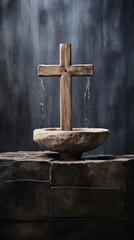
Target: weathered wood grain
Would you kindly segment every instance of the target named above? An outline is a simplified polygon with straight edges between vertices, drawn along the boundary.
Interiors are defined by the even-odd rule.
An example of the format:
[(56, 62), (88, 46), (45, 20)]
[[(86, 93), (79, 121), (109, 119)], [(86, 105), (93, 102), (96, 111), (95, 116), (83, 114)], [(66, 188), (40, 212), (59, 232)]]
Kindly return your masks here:
[(61, 76), (60, 81), (60, 124), (61, 130), (72, 130), (72, 98), (71, 77), (74, 76), (92, 76), (93, 74), (93, 65), (91, 64), (85, 64), (71, 65), (71, 44), (63, 43), (61, 44), (60, 45), (60, 54), (59, 52), (60, 58), (59, 60), (60, 64), (58, 65), (39, 65), (38, 68), (38, 76), (40, 77), (45, 76), (49, 77), (50, 76)]
[(71, 65), (71, 44), (62, 43), (64, 44), (60, 44), (60, 65), (66, 67)]
[(92, 76), (94, 73), (93, 69), (93, 65), (91, 64), (85, 64), (81, 65), (72, 65), (68, 66), (67, 70), (71, 76)]
[(39, 65), (38, 68), (38, 75), (39, 77), (44, 76), (49, 76), (47, 77), (52, 76), (61, 76), (64, 71), (64, 68), (62, 66), (58, 65)]
[(68, 74), (64, 74), (61, 76), (60, 85), (60, 117), (60, 126), (62, 130), (72, 130), (72, 97), (71, 99), (72, 85), (71, 78)]

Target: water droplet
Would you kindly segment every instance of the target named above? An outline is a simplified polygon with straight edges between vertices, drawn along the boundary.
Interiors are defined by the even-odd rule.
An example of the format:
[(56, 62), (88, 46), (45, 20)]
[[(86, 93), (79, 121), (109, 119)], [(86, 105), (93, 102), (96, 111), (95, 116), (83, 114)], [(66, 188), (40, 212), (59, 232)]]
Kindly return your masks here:
[(40, 122), (41, 128), (44, 127), (45, 127), (46, 123), (46, 111), (45, 104), (44, 104), (46, 101), (46, 92), (43, 80), (43, 78), (41, 78), (40, 81), (40, 87), (39, 94), (40, 100), (39, 104), (40, 108)]
[(90, 116), (91, 118), (90, 114), (91, 116), (90, 112), (91, 114), (90, 107), (91, 92), (91, 77), (87, 77), (87, 82), (85, 91), (84, 96), (84, 108), (85, 122), (85, 127), (89, 127), (90, 125)]

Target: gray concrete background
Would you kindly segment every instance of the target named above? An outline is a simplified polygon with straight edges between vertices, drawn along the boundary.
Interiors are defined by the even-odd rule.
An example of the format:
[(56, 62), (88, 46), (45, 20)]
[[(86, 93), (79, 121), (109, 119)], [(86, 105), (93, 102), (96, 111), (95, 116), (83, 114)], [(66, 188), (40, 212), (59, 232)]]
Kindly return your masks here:
[[(36, 66), (41, 63), (48, 64), (59, 64), (59, 43), (66, 42), (72, 44), (72, 63), (94, 63), (95, 74), (92, 78), (90, 86), (86, 85), (88, 81), (87, 77), (73, 78), (73, 127), (102, 127), (110, 129), (111, 135), (104, 145), (91, 152), (91, 154), (114, 154), (133, 153), (134, 147), (134, 82), (134, 0), (1, 0), (0, 3), (0, 151), (33, 150), (40, 149), (33, 143), (32, 136), (33, 129), (43, 127), (50, 127), (59, 126), (59, 78), (50, 78), (38, 79)], [(90, 89), (89, 93), (86, 87)]]

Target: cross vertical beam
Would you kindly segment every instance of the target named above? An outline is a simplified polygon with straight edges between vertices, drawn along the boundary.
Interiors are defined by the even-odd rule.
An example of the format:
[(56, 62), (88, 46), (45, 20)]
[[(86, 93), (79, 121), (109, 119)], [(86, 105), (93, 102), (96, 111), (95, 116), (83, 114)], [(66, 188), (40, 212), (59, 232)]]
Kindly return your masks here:
[(60, 126), (62, 130), (72, 130), (72, 83), (71, 76), (67, 71), (67, 66), (68, 68), (71, 64), (71, 45), (69, 44), (60, 44), (60, 65), (64, 67), (64, 71), (60, 79)]
[(72, 82), (71, 77), (74, 76), (92, 76), (93, 74), (93, 64), (89, 64), (71, 65), (71, 44), (63, 43), (65, 44), (60, 44), (60, 64), (58, 65), (39, 65), (38, 68), (38, 76), (42, 77), (43, 76), (60, 76), (60, 126), (61, 130), (67, 131), (72, 130)]

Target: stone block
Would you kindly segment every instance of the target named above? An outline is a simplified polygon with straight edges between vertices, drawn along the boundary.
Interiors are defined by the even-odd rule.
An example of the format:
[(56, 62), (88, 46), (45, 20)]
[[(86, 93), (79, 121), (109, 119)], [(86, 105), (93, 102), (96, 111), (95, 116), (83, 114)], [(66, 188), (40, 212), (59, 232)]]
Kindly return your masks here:
[(69, 162), (61, 161), (55, 161), (53, 162), (52, 163), (51, 172), (51, 176), (52, 186), (85, 186), (85, 187), (89, 186), (88, 176), (89, 172), (89, 168), (87, 164), (84, 163), (84, 161), (79, 161), (74, 162), (67, 161)]
[(0, 182), (11, 180), (22, 180), (26, 179), (41, 180), (50, 180), (50, 168), (51, 166), (50, 161), (46, 160), (45, 161), (40, 159), (38, 159), (38, 161), (28, 158), (26, 159), (22, 157), (15, 159), (15, 157), (7, 158), (2, 157), (1, 159), (0, 157)]
[(47, 219), (51, 217), (51, 206), (50, 201), (51, 203), (50, 188), (50, 183), (48, 182), (39, 181), (31, 180), (16, 180), (12, 181), (6, 181), (2, 183), (0, 183), (0, 219), (16, 220), (23, 221), (39, 221)]
[[(53, 238), (53, 240), (57, 240), (61, 239), (68, 240), (115, 240), (127, 240), (125, 239), (133, 240), (132, 234), (132, 230), (128, 229), (128, 227), (121, 221), (104, 221), (98, 220), (91, 218), (80, 218), (74, 219), (76, 218), (71, 218), (65, 219), (67, 218), (63, 218), (61, 219), (56, 219), (56, 220), (52, 222)], [(132, 238), (129, 237), (131, 236)]]
[(125, 191), (121, 189), (105, 189), (77, 187), (53, 187), (52, 190), (52, 217), (60, 218), (61, 217), (71, 217), (69, 218), (76, 217), (81, 218), (85, 217), (96, 218), (105, 218), (118, 219), (123, 218), (125, 217), (124, 213), (125, 195)]
[(127, 180), (127, 166), (124, 166), (124, 161), (110, 160), (105, 161), (103, 160), (88, 160), (84, 161), (56, 161), (52, 162), (51, 173), (52, 186), (74, 186), (72, 187), (78, 186), (89, 187), (108, 188), (121, 188), (126, 187)]
[(88, 176), (89, 183), (89, 187), (109, 188), (126, 188), (127, 182), (127, 180), (128, 170), (126, 166), (124, 166), (124, 162), (115, 160), (110, 160), (106, 161), (93, 161), (87, 164), (90, 166), (90, 170)]
[(52, 240), (52, 230), (51, 226), (49, 222), (22, 222), (18, 221), (14, 222), (10, 221), (0, 221), (0, 240)]
[(4, 221), (0, 221), (0, 240), (57, 240), (61, 239), (68, 240), (97, 240), (127, 240), (125, 239), (133, 240), (132, 234), (132, 230), (131, 230), (121, 221), (102, 221), (90, 218), (84, 218), (86, 219), (78, 218), (64, 218), (60, 219), (56, 219), (51, 221), (37, 222), (30, 222)]

